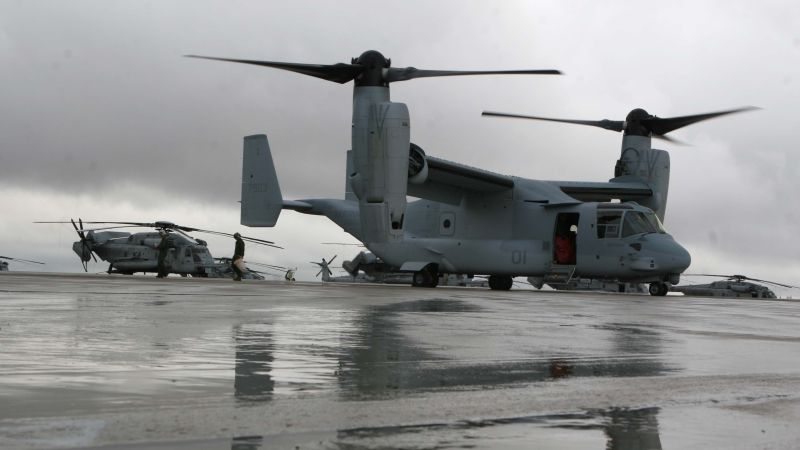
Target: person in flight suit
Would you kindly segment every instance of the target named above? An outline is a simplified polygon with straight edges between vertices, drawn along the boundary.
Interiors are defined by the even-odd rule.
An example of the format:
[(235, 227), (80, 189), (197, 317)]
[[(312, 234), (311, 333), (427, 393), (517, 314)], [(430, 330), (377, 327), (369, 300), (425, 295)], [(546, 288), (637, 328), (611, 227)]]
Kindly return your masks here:
[(158, 261), (157, 265), (158, 269), (158, 278), (164, 278), (167, 276), (168, 272), (165, 261), (170, 247), (171, 245), (169, 237), (166, 231), (162, 230), (158, 234), (162, 237), (157, 247), (158, 251)]
[(234, 254), (232, 260), (231, 267), (235, 274), (234, 281), (241, 281), (243, 273), (244, 263), (243, 259), (245, 250), (245, 244), (240, 234), (237, 231), (233, 236), (236, 241), (235, 246)]

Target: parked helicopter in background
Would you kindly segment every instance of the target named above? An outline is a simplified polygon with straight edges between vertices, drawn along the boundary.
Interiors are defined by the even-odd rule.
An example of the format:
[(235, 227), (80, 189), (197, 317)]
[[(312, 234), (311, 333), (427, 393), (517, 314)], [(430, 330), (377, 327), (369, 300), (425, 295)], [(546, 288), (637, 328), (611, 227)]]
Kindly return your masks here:
[[(281, 266), (274, 265), (249, 261), (245, 261), (246, 269), (241, 277), (244, 279), (264, 280), (266, 276), (279, 277), (284, 277), (291, 269)], [(214, 278), (218, 277), (227, 278), (233, 278), (234, 275), (232, 267), (232, 258), (228, 257), (215, 257), (214, 261), (218, 264), (208, 271), (208, 276)], [(250, 268), (251, 265), (260, 267), (271, 270), (280, 271), (281, 275), (270, 273), (263, 270), (257, 270)]]
[[(95, 254), (109, 263), (107, 273), (119, 273), (129, 275), (138, 272), (158, 272), (158, 246), (162, 239), (162, 232), (169, 243), (169, 250), (165, 261), (168, 272), (185, 276), (189, 275), (203, 277), (214, 276), (219, 265), (208, 250), (206, 242), (185, 233), (198, 232), (221, 236), (232, 237), (232, 234), (179, 225), (166, 221), (159, 221), (150, 223), (138, 222), (82, 221), (80, 218), (77, 225), (74, 220), (66, 221), (40, 222), (34, 223), (71, 223), (80, 239), (73, 243), (72, 249), (79, 257), (85, 271), (88, 271), (88, 262), (93, 259), (97, 261)], [(134, 227), (154, 228), (156, 231), (133, 233), (107, 230)], [(242, 236), (246, 242), (277, 248), (281, 248), (270, 241)], [(86, 230), (83, 224), (110, 225)]]
[(23, 259), (4, 256), (0, 256), (0, 271), (9, 271), (9, 265), (8, 261), (21, 262), (27, 264), (38, 264), (43, 265), (46, 263), (36, 261)]
[[(391, 61), (376, 51), (367, 51), (347, 64), (323, 65), (202, 57), (207, 59), (272, 67), (339, 83), (354, 82), (351, 146), (347, 159), (345, 200), (322, 198), (293, 201), (283, 199), (265, 134), (245, 137), (242, 181), (241, 224), (251, 227), (274, 227), (282, 208), (328, 217), (385, 262), (413, 274), (412, 286), (436, 287), (440, 273), (488, 274), (490, 289), (510, 290), (515, 276), (532, 276), (555, 282), (580, 277), (651, 283), (650, 294), (663, 296), (690, 264), (690, 254), (663, 229), (669, 177), (669, 156), (666, 151), (651, 149), (651, 139), (700, 121), (748, 109), (662, 119), (636, 108), (624, 121), (571, 121), (624, 132), (620, 157), (610, 182), (539, 181), (499, 174), (429, 156), (410, 140), (410, 116), (405, 104), (390, 101), (390, 83), (426, 77), (493, 74), (559, 74), (554, 70), (526, 71), (446, 71), (391, 67)], [(556, 251), (559, 237), (570, 241), (571, 249), (563, 259)], [(422, 199), (407, 204), (407, 195)]]
[(714, 281), (707, 284), (672, 286), (669, 291), (682, 293), (688, 296), (714, 297), (745, 298), (777, 299), (777, 295), (768, 287), (753, 282), (769, 284), (785, 288), (799, 288), (795, 286), (764, 280), (752, 278), (742, 275), (693, 274), (692, 276), (717, 277), (726, 279), (724, 280)]

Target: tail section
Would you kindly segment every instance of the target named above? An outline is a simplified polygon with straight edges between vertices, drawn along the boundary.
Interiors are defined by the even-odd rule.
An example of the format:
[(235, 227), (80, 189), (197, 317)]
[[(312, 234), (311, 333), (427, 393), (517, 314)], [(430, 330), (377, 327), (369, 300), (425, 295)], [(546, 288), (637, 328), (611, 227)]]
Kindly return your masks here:
[(241, 225), (256, 227), (274, 227), (282, 209), (282, 197), (266, 134), (248, 136), (244, 138), (241, 204)]
[(651, 138), (647, 136), (623, 135), (621, 155), (615, 168), (615, 178), (610, 181), (615, 182), (637, 181), (646, 183), (652, 192), (649, 197), (632, 199), (622, 198), (622, 200), (633, 200), (653, 210), (662, 222), (664, 220), (669, 186), (670, 166), (670, 157), (667, 151), (651, 148)]

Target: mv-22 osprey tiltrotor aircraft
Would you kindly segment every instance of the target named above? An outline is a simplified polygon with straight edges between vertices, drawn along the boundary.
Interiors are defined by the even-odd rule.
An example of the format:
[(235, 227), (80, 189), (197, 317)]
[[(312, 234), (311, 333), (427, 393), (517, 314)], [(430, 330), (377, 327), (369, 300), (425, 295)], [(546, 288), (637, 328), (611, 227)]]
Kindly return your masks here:
[[(72, 249), (80, 258), (84, 271), (88, 271), (88, 263), (93, 259), (97, 262), (96, 254), (104, 261), (109, 262), (108, 273), (119, 273), (129, 275), (138, 272), (158, 272), (158, 247), (164, 235), (168, 241), (169, 248), (165, 261), (168, 272), (185, 276), (189, 275), (201, 277), (225, 277), (229, 264), (216, 261), (210, 253), (204, 240), (195, 238), (185, 233), (198, 232), (229, 237), (233, 236), (232, 234), (179, 225), (166, 221), (159, 221), (151, 223), (137, 222), (123, 222), (85, 221), (78, 219), (78, 225), (74, 220), (36, 223), (71, 223), (80, 239), (73, 243)], [(242, 236), (244, 241), (279, 248), (273, 242), (250, 237)], [(157, 231), (132, 233), (112, 230), (133, 227), (153, 228)], [(84, 228), (84, 224), (100, 225), (111, 225), (90, 229)]]
[[(536, 277), (544, 282), (570, 280), (573, 276), (650, 283), (650, 294), (663, 296), (690, 264), (690, 254), (668, 234), (661, 224), (665, 213), (669, 175), (669, 156), (666, 151), (651, 149), (651, 139), (686, 125), (733, 111), (661, 120), (638, 109), (631, 112), (625, 122), (606, 121), (612, 129), (623, 131), (622, 154), (616, 165), (615, 177), (608, 182), (541, 181), (503, 175), (429, 156), (410, 140), (410, 120), (407, 105), (390, 101), (390, 83), (426, 77), (493, 74), (559, 74), (554, 70), (512, 71), (446, 71), (391, 67), (391, 61), (376, 51), (366, 51), (348, 64), (320, 65), (205, 57), (200, 58), (257, 65), (291, 71), (339, 83), (354, 82), (352, 129), (352, 149), (348, 152), (345, 199), (282, 200), (266, 135), (245, 137), (242, 187), (241, 224), (249, 226), (274, 227), (282, 208), (328, 217), (387, 263), (413, 274), (413, 286), (436, 287), (439, 273), (488, 274), (491, 289), (510, 290), (514, 276)], [(406, 195), (422, 199), (407, 204)]]

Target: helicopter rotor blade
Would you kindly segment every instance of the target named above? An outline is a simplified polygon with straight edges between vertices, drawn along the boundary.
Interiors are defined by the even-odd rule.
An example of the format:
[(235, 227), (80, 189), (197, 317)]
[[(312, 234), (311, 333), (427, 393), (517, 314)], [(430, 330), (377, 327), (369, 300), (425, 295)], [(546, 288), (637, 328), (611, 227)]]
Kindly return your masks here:
[(766, 283), (782, 287), (789, 288), (799, 288), (796, 286), (790, 285), (771, 281), (752, 278), (744, 276), (736, 276), (741, 278), (758, 282)]
[(567, 119), (549, 118), (536, 116), (502, 113), (498, 112), (484, 111), (481, 116), (487, 116), (513, 118), (537, 120), (582, 125), (593, 126), (613, 131), (621, 132), (624, 128), (624, 121), (615, 121), (606, 119), (597, 121), (585, 120), (575, 120)]
[(262, 263), (247, 261), (247, 264), (265, 267), (277, 270), (288, 270), (288, 268), (286, 267), (270, 264)]
[(335, 260), (338, 255), (333, 255), (335, 256), (331, 258), (327, 263), (327, 265), (329, 265)]
[(363, 65), (339, 63), (331, 65), (309, 64), (266, 61), (255, 60), (212, 57), (196, 55), (183, 55), (186, 57), (226, 62), (241, 63), (274, 68), (302, 74), (342, 84), (352, 81), (362, 73), (364, 69)]
[[(665, 118), (649, 115), (645, 117), (631, 117), (636, 111), (647, 114), (644, 110), (633, 110), (626, 120), (634, 120), (639, 123), (651, 133), (652, 137), (678, 144), (685, 145), (681, 142), (665, 136), (667, 133), (698, 122), (730, 114), (760, 109), (756, 107), (749, 106), (745, 107), (722, 111), (694, 115)], [(592, 126), (618, 132), (626, 130), (626, 121), (605, 120), (581, 120), (563, 119), (485, 111), (482, 116), (488, 116), (529, 119), (556, 122)]]
[[(222, 236), (231, 237), (235, 236), (233, 234), (210, 230), (206, 230), (202, 229), (184, 226), (180, 226), (176, 225), (175, 228), (182, 231), (191, 232), (199, 232)], [(240, 235), (240, 236), (244, 241), (267, 246), (280, 249), (284, 248), (279, 246), (272, 241)]]
[(695, 123), (725, 115), (741, 112), (756, 110), (761, 109), (751, 106), (722, 111), (693, 115), (668, 118), (662, 118), (656, 117), (641, 119), (641, 123), (647, 127), (654, 135), (662, 136), (670, 132)]
[(314, 276), (317, 277), (322, 273), (324, 269), (322, 269)]
[(82, 242), (86, 240), (84, 233), (82, 229), (83, 227), (81, 224), (80, 228), (73, 219), (70, 219), (70, 221)]
[(555, 69), (535, 70), (501, 70), (479, 71), (436, 70), (424, 70), (410, 67), (404, 68), (388, 68), (384, 76), (385, 81), (390, 82), (404, 81), (419, 78), (454, 76), (483, 75), (560, 75), (563, 73)]
[(10, 257), (4, 256), (0, 256), (0, 259), (4, 259), (12, 261), (27, 263), (31, 263), (44, 265), (46, 263), (36, 261)]
[[(274, 68), (293, 72), (343, 84), (356, 79), (364, 72), (366, 67), (361, 64), (353, 63), (349, 64), (343, 63), (328, 65), (295, 63), (240, 59), (214, 57), (195, 55), (183, 55), (187, 57), (217, 61), (247, 64)], [(561, 75), (560, 71), (551, 69), (541, 70), (467, 71), (443, 70), (423, 70), (412, 67), (384, 69), (382, 79), (387, 83), (422, 78), (450, 76), (481, 75), (511, 75), (515, 74), (528, 75)]]

